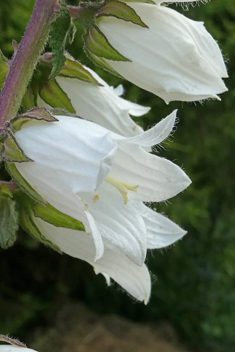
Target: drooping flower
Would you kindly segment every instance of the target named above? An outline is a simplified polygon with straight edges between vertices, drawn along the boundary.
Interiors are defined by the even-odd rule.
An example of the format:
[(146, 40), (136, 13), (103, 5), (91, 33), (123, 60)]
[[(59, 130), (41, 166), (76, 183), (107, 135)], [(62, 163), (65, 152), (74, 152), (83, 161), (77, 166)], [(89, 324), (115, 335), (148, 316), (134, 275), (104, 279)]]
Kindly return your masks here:
[[(217, 43), (204, 27), (203, 23), (191, 20), (174, 10), (161, 5), (162, 1), (156, 0), (156, 5), (137, 2), (128, 2), (127, 5), (133, 9), (147, 27), (140, 26), (135, 23), (111, 16), (106, 15), (105, 9), (101, 9), (96, 21), (96, 25), (112, 47), (120, 54), (129, 61), (120, 61), (110, 60), (104, 57), (97, 58), (101, 64), (105, 62), (111, 68), (136, 85), (159, 96), (167, 103), (174, 100), (185, 101), (196, 101), (212, 97), (216, 99), (217, 95), (227, 90), (221, 78), (228, 76), (221, 52)], [(88, 44), (87, 49), (94, 60), (96, 56), (90, 51)], [(92, 39), (92, 28), (89, 34), (89, 43)], [(170, 2), (183, 2), (177, 0)]]
[[(128, 258), (122, 250), (106, 238), (102, 237), (105, 249), (103, 255), (100, 259), (95, 260), (96, 250), (92, 236), (88, 235), (84, 232), (55, 226), (37, 217), (34, 217), (34, 223), (45, 238), (55, 244), (60, 250), (69, 255), (87, 262), (92, 265), (96, 274), (103, 274), (108, 284), (110, 284), (110, 277), (114, 280), (124, 289), (135, 298), (140, 301), (144, 301), (147, 305), (151, 292), (151, 279), (146, 264), (138, 265)], [(155, 212), (147, 207), (139, 201), (130, 201), (130, 207), (136, 207), (144, 221), (147, 232), (147, 248), (161, 248), (169, 245), (182, 237), (186, 232), (167, 218)], [(126, 242), (129, 247), (128, 238), (128, 221), (133, 223), (133, 228), (135, 219), (130, 217), (131, 212), (128, 208), (126, 215), (126, 222), (119, 225), (117, 223), (122, 217), (117, 214), (113, 219), (113, 225), (110, 221), (106, 221), (106, 225), (109, 225), (118, 231), (124, 231), (124, 234), (127, 235)], [(106, 228), (112, 235), (113, 230)], [(112, 204), (112, 198), (108, 202)], [(100, 213), (105, 209), (101, 208)], [(126, 228), (121, 226), (126, 225)]]
[[(116, 89), (110, 86), (90, 68), (82, 66), (84, 70), (88, 71), (100, 85), (84, 81), (80, 79), (63, 76), (57, 76), (55, 80), (64, 93), (66, 99), (69, 99), (77, 115), (88, 120), (96, 123), (116, 133), (123, 135), (127, 137), (134, 136), (143, 132), (143, 129), (139, 126), (131, 119), (130, 115), (135, 116), (141, 116), (147, 113), (150, 109), (149, 107), (145, 107), (126, 100), (120, 97), (123, 92), (122, 86), (120, 86)], [(46, 103), (39, 94), (37, 100), (37, 106), (42, 107), (51, 108), (51, 106)], [(45, 86), (43, 92), (43, 97), (45, 96), (53, 103), (54, 99), (50, 99), (49, 94), (55, 95), (56, 91), (50, 92), (50, 86), (47, 93)], [(62, 92), (58, 90), (58, 94), (63, 94)], [(58, 107), (53, 105), (52, 105), (52, 107)]]
[[(141, 202), (162, 201), (167, 200), (182, 191), (190, 184), (190, 180), (180, 168), (168, 160), (149, 153), (144, 149), (162, 142), (170, 133), (173, 127), (176, 116), (176, 111), (149, 130), (134, 137), (126, 138), (88, 121), (73, 117), (63, 116), (57, 116), (59, 122), (31, 122), (24, 124), (20, 130), (15, 133), (15, 138), (26, 154), (35, 162), (21, 163), (16, 163), (17, 170), (31, 186), (53, 206), (63, 213), (68, 215), (82, 222), (86, 230), (92, 237), (96, 248), (94, 261), (99, 259), (105, 254), (104, 239), (108, 241), (122, 252), (134, 263), (141, 266), (144, 262), (148, 245), (148, 235), (152, 238), (151, 248), (159, 248), (159, 238), (154, 235), (154, 228), (159, 216), (144, 206)], [(186, 233), (182, 230), (174, 232), (163, 240), (163, 247), (172, 243)], [(154, 237), (158, 244), (154, 243)]]

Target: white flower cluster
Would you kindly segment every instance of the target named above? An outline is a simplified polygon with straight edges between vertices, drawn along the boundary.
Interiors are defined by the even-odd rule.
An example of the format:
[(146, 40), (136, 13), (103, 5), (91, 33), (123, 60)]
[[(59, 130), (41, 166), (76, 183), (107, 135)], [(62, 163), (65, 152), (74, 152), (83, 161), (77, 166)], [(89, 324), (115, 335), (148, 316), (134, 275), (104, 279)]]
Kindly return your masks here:
[[(45, 239), (56, 245), (61, 251), (92, 264), (96, 273), (102, 273), (108, 282), (112, 278), (134, 297), (141, 301), (148, 302), (151, 290), (151, 282), (149, 272), (145, 264), (147, 250), (169, 246), (184, 236), (186, 232), (170, 220), (154, 211), (144, 203), (165, 201), (187, 188), (191, 181), (180, 167), (165, 159), (151, 153), (152, 146), (161, 143), (171, 134), (176, 118), (176, 110), (145, 132), (130, 117), (145, 115), (149, 109), (121, 98), (122, 87), (115, 89), (111, 87), (91, 70), (84, 67), (95, 79), (99, 84), (95, 84), (64, 75), (56, 77), (55, 81), (69, 100), (78, 116), (54, 115), (58, 121), (50, 122), (33, 120), (24, 124), (15, 134), (16, 140), (24, 152), (33, 162), (16, 163), (17, 170), (33, 189), (57, 210), (83, 223), (85, 232), (50, 223), (35, 215), (33, 219), (34, 224)], [(139, 26), (130, 21), (124, 21), (112, 16), (100, 16), (97, 20), (97, 27), (113, 48), (124, 57), (126, 61), (111, 60), (104, 57), (99, 59), (124, 77), (138, 86), (156, 94), (168, 103), (173, 100), (186, 101), (194, 101), (214, 97), (227, 90), (221, 78), (227, 76), (226, 69), (219, 47), (201, 22), (196, 22), (161, 4), (162, 1), (155, 0), (156, 5), (143, 2), (127, 2), (146, 26)], [(39, 107), (56, 108), (43, 99), (39, 93), (37, 101)]]

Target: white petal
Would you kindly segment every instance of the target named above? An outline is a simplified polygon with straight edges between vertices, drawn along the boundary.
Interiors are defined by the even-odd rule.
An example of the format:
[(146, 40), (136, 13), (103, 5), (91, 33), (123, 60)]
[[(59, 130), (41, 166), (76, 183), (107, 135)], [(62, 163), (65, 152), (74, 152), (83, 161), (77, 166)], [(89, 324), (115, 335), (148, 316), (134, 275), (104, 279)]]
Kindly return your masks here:
[(85, 119), (96, 123), (116, 133), (126, 136), (134, 136), (143, 131), (140, 127), (137, 129), (136, 124), (130, 117), (128, 113), (128, 103), (124, 99), (120, 98), (115, 94), (114, 90), (110, 87), (100, 78), (98, 80), (102, 82), (103, 86), (96, 86), (92, 84), (75, 79), (71, 79), (63, 77), (57, 77), (56, 80), (63, 90), (67, 93), (76, 112), (76, 114)]
[(151, 108), (149, 107), (142, 106), (140, 105), (129, 101), (121, 98), (118, 99), (120, 99), (120, 103), (124, 109), (126, 109), (129, 113), (130, 115), (135, 116), (143, 116), (143, 115), (148, 113), (149, 112)]
[(166, 217), (149, 208), (139, 201), (135, 206), (141, 211), (145, 224), (147, 228), (147, 245), (148, 249), (153, 249), (166, 247), (172, 244), (183, 237), (187, 232), (185, 231), (176, 224)]
[(146, 131), (140, 135), (126, 139), (121, 140), (120, 143), (130, 143), (137, 144), (143, 147), (150, 147), (154, 145), (158, 144), (165, 140), (170, 134), (171, 133), (175, 123), (177, 110), (175, 110), (169, 115), (165, 118), (160, 121), (160, 122), (150, 129)]
[(88, 205), (89, 211), (94, 219), (101, 235), (106, 239), (114, 246), (115, 246), (137, 265), (143, 265), (146, 255), (146, 251), (147, 233), (145, 224), (143, 220), (141, 212), (137, 209), (129, 202), (125, 205), (122, 197), (115, 187), (105, 182), (94, 194), (79, 194)]
[(109, 287), (111, 284), (111, 280), (110, 276), (106, 275), (108, 274), (102, 273), (101, 273), (104, 277), (106, 281), (106, 283)]
[(138, 266), (133, 263), (129, 261), (127, 257), (122, 257), (117, 250), (107, 250), (107, 253), (105, 253), (104, 260), (102, 259), (94, 264), (94, 269), (97, 274), (105, 272), (111, 277), (121, 286), (135, 298), (140, 301), (144, 301), (145, 305), (149, 301), (151, 289), (151, 281), (148, 269), (147, 269), (146, 265)]
[[(149, 107), (145, 107), (135, 103), (129, 101), (124, 99), (120, 98), (119, 102), (122, 103), (123, 108), (128, 110), (129, 114), (133, 116), (141, 116), (147, 113), (148, 113), (151, 108)], [(114, 93), (119, 97), (124, 94), (124, 90), (123, 85), (120, 85), (115, 88), (113, 88)]]
[[(110, 65), (120, 74), (133, 83), (159, 96), (167, 102), (174, 100), (191, 101), (213, 96), (228, 90), (221, 79), (222, 71), (224, 73), (224, 67), (223, 58), (215, 41), (206, 31), (202, 26), (202, 24), (188, 19), (176, 11), (163, 6), (157, 6), (149, 4), (132, 2), (128, 3), (137, 13), (141, 18), (143, 22), (147, 24), (149, 28), (144, 28), (136, 25), (130, 22), (121, 21), (115, 18), (107, 17), (103, 16), (99, 23), (99, 27), (111, 44), (119, 52), (132, 62), (120, 62), (107, 60)], [(206, 46), (210, 48), (205, 50)]]
[(58, 116), (59, 122), (48, 123), (46, 122), (31, 122), (24, 125), (21, 130), (15, 133), (15, 137), (28, 157), (34, 160), (34, 162), (22, 163), (16, 163), (16, 167), (24, 178), (43, 196), (53, 205), (56, 202), (63, 204), (66, 196), (68, 203), (71, 197), (71, 203), (66, 205), (71, 208), (77, 202), (73, 199), (76, 193), (83, 191), (87, 192), (95, 190), (108, 174), (110, 166), (115, 155), (116, 145), (112, 142), (108, 131), (102, 127), (81, 119), (65, 116)]
[(145, 265), (140, 267), (131, 262), (127, 257), (115, 248), (113, 248), (107, 243), (103, 257), (95, 262), (94, 263), (95, 250), (92, 237), (83, 232), (62, 228), (56, 227), (38, 218), (35, 218), (35, 222), (45, 237), (54, 243), (64, 252), (74, 257), (84, 260), (93, 266), (96, 273), (100, 272), (109, 276), (113, 279), (134, 297), (139, 300), (147, 303), (150, 295), (151, 287), (150, 275)]
[(101, 234), (93, 217), (88, 211), (85, 211), (85, 213), (89, 222), (89, 224), (91, 231), (91, 235), (92, 235), (95, 247), (95, 255), (93, 260), (96, 261), (102, 257), (104, 253), (104, 246)]
[(136, 199), (148, 202), (153, 201), (164, 201), (174, 196), (188, 187), (191, 181), (181, 168), (166, 159), (151, 154), (145, 151), (139, 145), (125, 144), (120, 144), (118, 150), (118, 152), (114, 161), (110, 174), (112, 176), (127, 182), (135, 186), (139, 185), (137, 192), (133, 192), (129, 191), (128, 194), (129, 199)]
[(0, 345), (0, 352), (37, 352), (34, 350), (29, 348), (23, 347), (12, 345)]
[(124, 89), (122, 84), (118, 85), (117, 87), (113, 88), (114, 93), (118, 96), (120, 97), (121, 96), (124, 94)]

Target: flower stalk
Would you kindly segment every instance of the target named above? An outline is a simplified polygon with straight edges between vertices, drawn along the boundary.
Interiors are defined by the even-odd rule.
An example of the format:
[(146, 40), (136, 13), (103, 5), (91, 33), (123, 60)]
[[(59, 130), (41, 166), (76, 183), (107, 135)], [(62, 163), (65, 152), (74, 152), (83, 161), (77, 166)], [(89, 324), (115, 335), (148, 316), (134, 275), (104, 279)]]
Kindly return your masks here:
[(16, 115), (18, 111), (28, 84), (31, 78), (39, 56), (43, 49), (47, 40), (51, 21), (58, 8), (58, 0), (37, 0), (31, 19), (18, 49), (15, 54), (11, 63), (10, 70), (1, 94), (0, 101), (0, 127), (2, 127), (5, 123)]

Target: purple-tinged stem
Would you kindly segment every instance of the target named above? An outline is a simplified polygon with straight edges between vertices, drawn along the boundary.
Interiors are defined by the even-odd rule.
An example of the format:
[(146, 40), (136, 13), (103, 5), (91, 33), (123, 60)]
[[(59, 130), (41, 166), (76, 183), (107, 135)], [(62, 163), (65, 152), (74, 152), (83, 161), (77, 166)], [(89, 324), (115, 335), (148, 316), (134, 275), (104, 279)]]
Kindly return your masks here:
[(39, 56), (44, 47), (48, 37), (50, 24), (53, 16), (58, 7), (58, 0), (37, 0), (31, 19), (18, 49), (11, 63), (10, 69), (3, 88), (0, 99), (0, 127), (2, 127), (5, 123), (16, 115), (18, 111), (28, 84), (31, 78)]

